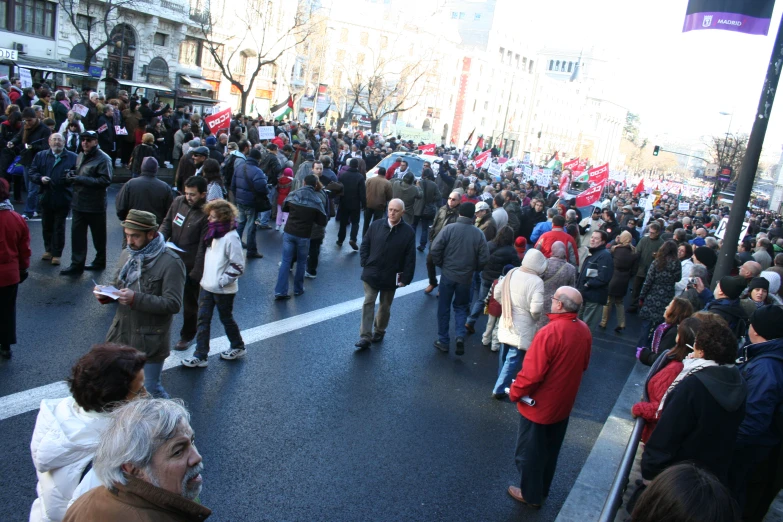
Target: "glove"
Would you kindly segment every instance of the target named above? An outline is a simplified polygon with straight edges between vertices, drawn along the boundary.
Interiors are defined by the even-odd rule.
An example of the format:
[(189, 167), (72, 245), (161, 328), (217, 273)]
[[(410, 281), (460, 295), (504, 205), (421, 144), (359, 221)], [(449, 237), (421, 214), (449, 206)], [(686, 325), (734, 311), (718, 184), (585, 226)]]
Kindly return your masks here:
[(26, 280), (28, 278), (29, 274), (27, 269), (23, 269), (25, 270), (20, 270), (20, 284)]

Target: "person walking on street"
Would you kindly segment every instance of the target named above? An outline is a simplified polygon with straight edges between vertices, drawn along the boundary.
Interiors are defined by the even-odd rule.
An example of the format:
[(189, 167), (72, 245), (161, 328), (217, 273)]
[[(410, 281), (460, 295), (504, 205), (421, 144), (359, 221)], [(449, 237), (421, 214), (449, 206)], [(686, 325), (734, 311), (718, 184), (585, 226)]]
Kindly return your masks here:
[(230, 343), (230, 349), (221, 352), (221, 359), (234, 360), (245, 356), (246, 350), (239, 328), (233, 317), (233, 306), (238, 287), (237, 279), (244, 273), (245, 264), (240, 238), (236, 230), (236, 219), (238, 212), (235, 206), (225, 200), (217, 199), (204, 206), (204, 212), (208, 217), (208, 230), (203, 239), (206, 250), (204, 258), (204, 269), (200, 284), (197, 343), (194, 355), (182, 361), (185, 367), (207, 367), (208, 361), (211, 326), (214, 308), (217, 307), (220, 321), (223, 325)]
[(288, 212), (289, 216), (284, 229), (282, 255), (275, 291), (275, 300), (289, 299), (289, 272), (292, 266), (293, 258), (296, 252), (296, 270), (294, 276), (294, 296), (301, 296), (304, 292), (304, 277), (309, 251), (309, 244), (312, 231), (314, 225), (326, 226), (328, 218), (326, 210), (327, 199), (322, 190), (322, 186), (316, 176), (311, 174), (305, 177), (305, 185), (289, 194), (282, 207), (282, 212)]
[[(382, 341), (389, 322), (391, 305), (397, 288), (406, 287), (413, 279), (416, 261), (415, 244), (415, 231), (402, 218), (404, 211), (404, 203), (398, 199), (392, 199), (388, 205), (388, 219), (374, 221), (368, 232), (363, 238), (360, 251), (363, 283), (365, 296), (362, 312), (360, 339), (355, 345), (360, 351), (369, 348), (371, 344)], [(375, 313), (375, 302), (380, 293), (380, 303), (377, 315)]]
[(65, 233), (66, 219), (69, 213), (73, 194), (71, 186), (66, 185), (66, 175), (75, 168), (77, 155), (64, 149), (65, 141), (61, 134), (56, 133), (49, 136), (49, 150), (40, 151), (34, 158), (29, 168), (29, 175), (31, 182), (41, 186), (39, 202), (41, 211), (43, 239), (45, 251), (41, 259), (45, 261), (49, 261), (54, 265), (59, 265), (65, 243)]
[[(155, 397), (170, 398), (161, 381), (162, 366), (170, 351), (170, 330), (173, 316), (181, 309), (186, 274), (184, 262), (177, 255), (166, 247), (163, 235), (157, 231), (158, 225), (153, 214), (132, 209), (122, 224), (127, 244), (120, 257), (118, 274), (112, 283), (119, 291), (115, 298), (118, 305), (115, 316), (105, 341), (136, 347), (146, 354), (147, 362), (144, 368), (145, 388)], [(98, 294), (102, 287), (97, 285), (94, 290), (97, 299), (102, 305), (115, 302), (114, 298)]]
[[(71, 172), (66, 178), (66, 184), (73, 186), (72, 211), (72, 254), (70, 266), (60, 272), (61, 275), (79, 275), (85, 270), (103, 270), (106, 266), (106, 229), (107, 188), (111, 185), (113, 167), (111, 158), (98, 147), (98, 134), (94, 131), (86, 131), (80, 135), (83, 152), (79, 154), (76, 163), (76, 170)], [(92, 264), (85, 265), (88, 245), (87, 238), (88, 227), (91, 233), (96, 254)]]
[(592, 232), (590, 244), (589, 254), (580, 271), (577, 287), (581, 294), (583, 303), (579, 313), (579, 318), (585, 322), (592, 332), (601, 318), (602, 307), (606, 304), (608, 297), (608, 286), (614, 271), (614, 266), (611, 254), (606, 248), (607, 234), (602, 230)]
[(540, 276), (544, 284), (544, 291), (543, 298), (544, 308), (536, 323), (536, 332), (544, 327), (549, 321), (548, 315), (550, 310), (551, 300), (557, 289), (563, 286), (575, 287), (578, 273), (576, 267), (572, 264), (566, 261), (566, 247), (561, 241), (555, 241), (551, 246), (551, 255), (548, 259), (547, 268), (545, 272)]
[(661, 231), (660, 223), (652, 222), (648, 228), (648, 235), (644, 236), (635, 247), (639, 257), (638, 268), (633, 283), (633, 291), (631, 299), (631, 305), (627, 313), (637, 313), (639, 306), (639, 299), (649, 268), (653, 261), (655, 254), (665, 241), (660, 237)]
[(261, 158), (261, 151), (253, 149), (247, 154), (247, 159), (243, 161), (237, 160), (235, 164), (231, 188), (235, 198), (239, 214), (237, 233), (241, 239), (247, 225), (247, 259), (262, 258), (262, 254), (258, 252), (256, 234), (256, 216), (259, 210), (256, 204), (256, 200), (261, 198), (268, 199), (268, 187), (266, 175), (258, 165)]
[(364, 220), (362, 238), (366, 235), (372, 221), (377, 220), (382, 218), (386, 209), (387, 204), (392, 198), (392, 186), (390, 181), (385, 178), (386, 168), (379, 167), (376, 175), (366, 180), (366, 205), (364, 211)]
[(629, 282), (635, 272), (635, 268), (639, 257), (632, 243), (632, 235), (627, 231), (623, 231), (616, 239), (614, 244), (611, 248), (611, 253), (613, 260), (613, 274), (608, 286), (608, 300), (603, 309), (602, 317), (599, 326), (605, 329), (610, 318), (612, 305), (616, 306), (617, 314), (617, 324), (615, 331), (620, 332), (624, 329), (626, 324), (625, 319), (624, 300), (627, 293)]
[(416, 200), (414, 204), (414, 215), (413, 226), (414, 232), (418, 233), (418, 228), (421, 224), (421, 231), (418, 248), (417, 246), (418, 251), (423, 252), (426, 247), (429, 233), (429, 229), (437, 213), (441, 197), (438, 187), (434, 180), (434, 176), (431, 169), (424, 169), (422, 176), (417, 183), (422, 193), (422, 197)]
[(672, 240), (667, 240), (655, 254), (655, 258), (648, 271), (640, 296), (641, 307), (640, 312), (640, 317), (643, 321), (639, 340), (636, 346), (644, 346), (656, 326), (664, 321), (664, 312), (671, 301), (674, 297), (675, 291), (674, 285), (681, 280), (681, 266), (677, 252), (677, 244)]
[(520, 476), (519, 486), (509, 486), (508, 492), (515, 500), (535, 508), (541, 506), (544, 498), (548, 496), (555, 472), (560, 449), (566, 433), (570, 414), (584, 373), (587, 369), (590, 361), (592, 338), (590, 330), (577, 316), (582, 298), (579, 292), (571, 287), (560, 287), (551, 300), (550, 322), (536, 334), (528, 350), (523, 367), (511, 385), (509, 391), (509, 401), (516, 403), (520, 418), (515, 460)]
[(0, 358), (9, 359), (11, 355), (11, 346), (17, 342), (16, 331), (16, 304), (19, 284), (27, 280), (31, 254), (29, 229), (23, 217), (15, 212), (9, 198), (9, 183), (4, 179), (0, 178)]
[(183, 324), (180, 331), (180, 338), (173, 349), (179, 351), (185, 350), (196, 336), (197, 325), (198, 298), (200, 290), (199, 284), (202, 277), (205, 251), (204, 238), (208, 230), (208, 219), (203, 210), (206, 201), (207, 183), (203, 177), (193, 176), (185, 182), (183, 195), (175, 199), (160, 226), (159, 231), (165, 239), (179, 248), (177, 253), (184, 263), (186, 270), (183, 299)]
[(441, 276), (438, 309), (438, 338), (433, 345), (442, 352), (448, 353), (450, 346), (450, 309), (453, 305), (455, 315), (456, 355), (460, 356), (464, 354), (464, 339), (467, 333), (465, 326), (470, 304), (470, 290), (474, 272), (481, 271), (489, 259), (489, 252), (484, 234), (474, 225), (475, 205), (469, 202), (459, 205), (459, 216), (455, 222), (443, 228), (433, 243), (430, 250), (435, 265), (441, 267), (442, 272)]
[(366, 189), (364, 176), (358, 171), (358, 159), (352, 158), (349, 162), (349, 166), (347, 170), (340, 175), (339, 180), (343, 185), (343, 192), (337, 213), (337, 218), (340, 224), (338, 233), (337, 246), (341, 248), (346, 236), (348, 224), (350, 221), (351, 227), (349, 246), (356, 251), (360, 249), (357, 243), (361, 211), (366, 205)]
[(142, 210), (153, 213), (158, 223), (162, 223), (173, 202), (172, 191), (168, 184), (157, 178), (158, 168), (158, 161), (153, 157), (147, 157), (142, 164), (139, 177), (134, 178), (125, 183), (116, 196), (115, 206), (117, 215), (120, 221), (124, 221), (130, 209)]
[(446, 204), (441, 207), (438, 211), (428, 234), (430, 245), (430, 251), (427, 256), (426, 262), (429, 284), (424, 290), (425, 294), (430, 294), (438, 285), (438, 281), (436, 271), (436, 267), (432, 255), (432, 245), (436, 238), (444, 227), (448, 225), (456, 222), (459, 216), (459, 210), (461, 195), (457, 192), (453, 192), (448, 196)]
[(403, 217), (405, 222), (412, 225), (414, 221), (414, 217), (415, 203), (422, 198), (422, 190), (416, 183), (415, 177), (412, 172), (408, 172), (403, 178), (397, 178), (391, 181), (392, 185), (392, 193), (394, 198), (401, 199), (405, 205), (406, 211)]
[(7, 147), (15, 151), (20, 158), (19, 163), (24, 169), (23, 175), (27, 192), (27, 197), (23, 213), (29, 219), (35, 217), (38, 204), (38, 185), (30, 181), (29, 169), (37, 153), (48, 148), (48, 139), (52, 131), (40, 121), (34, 109), (28, 107), (22, 110), (23, 126), (16, 136), (7, 142)]
[(535, 335), (537, 322), (544, 309), (544, 284), (541, 278), (548, 266), (548, 260), (538, 251), (533, 249), (523, 258), (521, 268), (512, 270), (495, 286), (494, 299), (501, 303), (502, 313), (499, 322), (498, 339), (502, 343), (499, 353), (499, 372), (492, 394), (493, 398), (500, 400), (506, 396), (505, 390), (519, 371), (526, 353)]

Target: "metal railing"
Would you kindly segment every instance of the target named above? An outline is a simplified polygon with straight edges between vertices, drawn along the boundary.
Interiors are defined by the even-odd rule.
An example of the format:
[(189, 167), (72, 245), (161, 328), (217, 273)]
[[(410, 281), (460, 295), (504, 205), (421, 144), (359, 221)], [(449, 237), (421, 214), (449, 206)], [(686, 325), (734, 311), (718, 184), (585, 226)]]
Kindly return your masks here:
[(620, 507), (634, 461), (645, 423), (644, 419), (638, 417), (636, 421), (624, 453), (617, 473), (613, 482), (599, 518), (597, 522), (613, 522)]

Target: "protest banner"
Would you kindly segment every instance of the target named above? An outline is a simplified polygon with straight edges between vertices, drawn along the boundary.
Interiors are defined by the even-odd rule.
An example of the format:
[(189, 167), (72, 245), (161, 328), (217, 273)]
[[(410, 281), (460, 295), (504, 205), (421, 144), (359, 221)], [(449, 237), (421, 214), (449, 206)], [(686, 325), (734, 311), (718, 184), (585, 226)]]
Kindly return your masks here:
[(72, 108), (73, 111), (83, 117), (83, 118), (87, 116), (89, 110), (86, 106), (79, 104), (74, 104)]
[(476, 168), (482, 168), (485, 162), (486, 162), (490, 159), (491, 151), (488, 150), (483, 152), (476, 156), (474, 160), (474, 164)]
[(569, 161), (563, 163), (563, 170), (569, 169), (573, 171), (579, 164), (579, 158)]
[(577, 207), (584, 207), (592, 205), (598, 201), (604, 189), (606, 181), (592, 186), (587, 189), (578, 195), (577, 194), (576, 201)]
[(488, 173), (491, 175), (496, 176), (500, 176), (502, 171), (502, 168), (500, 164), (496, 163), (490, 163), (488, 166)]
[(435, 154), (435, 150), (436, 146), (433, 142), (432, 144), (422, 145), (418, 147), (418, 150), (422, 151), (422, 154), (433, 155)]
[(568, 189), (570, 185), (570, 177), (566, 172), (561, 173), (559, 188), (559, 197), (563, 198), (566, 197)]
[(231, 107), (214, 114), (206, 117), (205, 120), (210, 130), (214, 134), (216, 134), (217, 130), (224, 129), (228, 129), (230, 125), (231, 113)]
[(690, 209), (690, 204), (687, 202), (680, 202), (678, 206), (678, 210), (681, 211), (689, 211)]
[[(716, 229), (714, 236), (722, 240), (725, 234), (728, 222), (729, 217), (724, 217), (719, 223)], [(741, 231), (739, 237), (738, 244), (741, 244), (743, 239), (746, 235), (749, 227), (749, 222), (743, 222)]]
[(595, 185), (607, 181), (609, 176), (609, 171), (608, 162), (600, 166), (592, 168), (588, 171), (588, 181), (589, 185)]
[(272, 126), (259, 126), (258, 129), (259, 135), (259, 139), (264, 140), (271, 140), (275, 138), (274, 127)]

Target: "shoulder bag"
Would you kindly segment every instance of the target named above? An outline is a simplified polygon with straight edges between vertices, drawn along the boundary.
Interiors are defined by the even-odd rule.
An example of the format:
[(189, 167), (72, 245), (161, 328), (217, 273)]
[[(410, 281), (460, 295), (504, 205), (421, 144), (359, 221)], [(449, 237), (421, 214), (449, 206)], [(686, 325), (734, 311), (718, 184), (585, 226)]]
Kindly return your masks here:
[(254, 207), (257, 212), (265, 212), (271, 210), (271, 204), (267, 196), (256, 192), (252, 181), (249, 177), (247, 171), (246, 164), (244, 164), (244, 175), (246, 182), (248, 186), (248, 190), (254, 195)]

